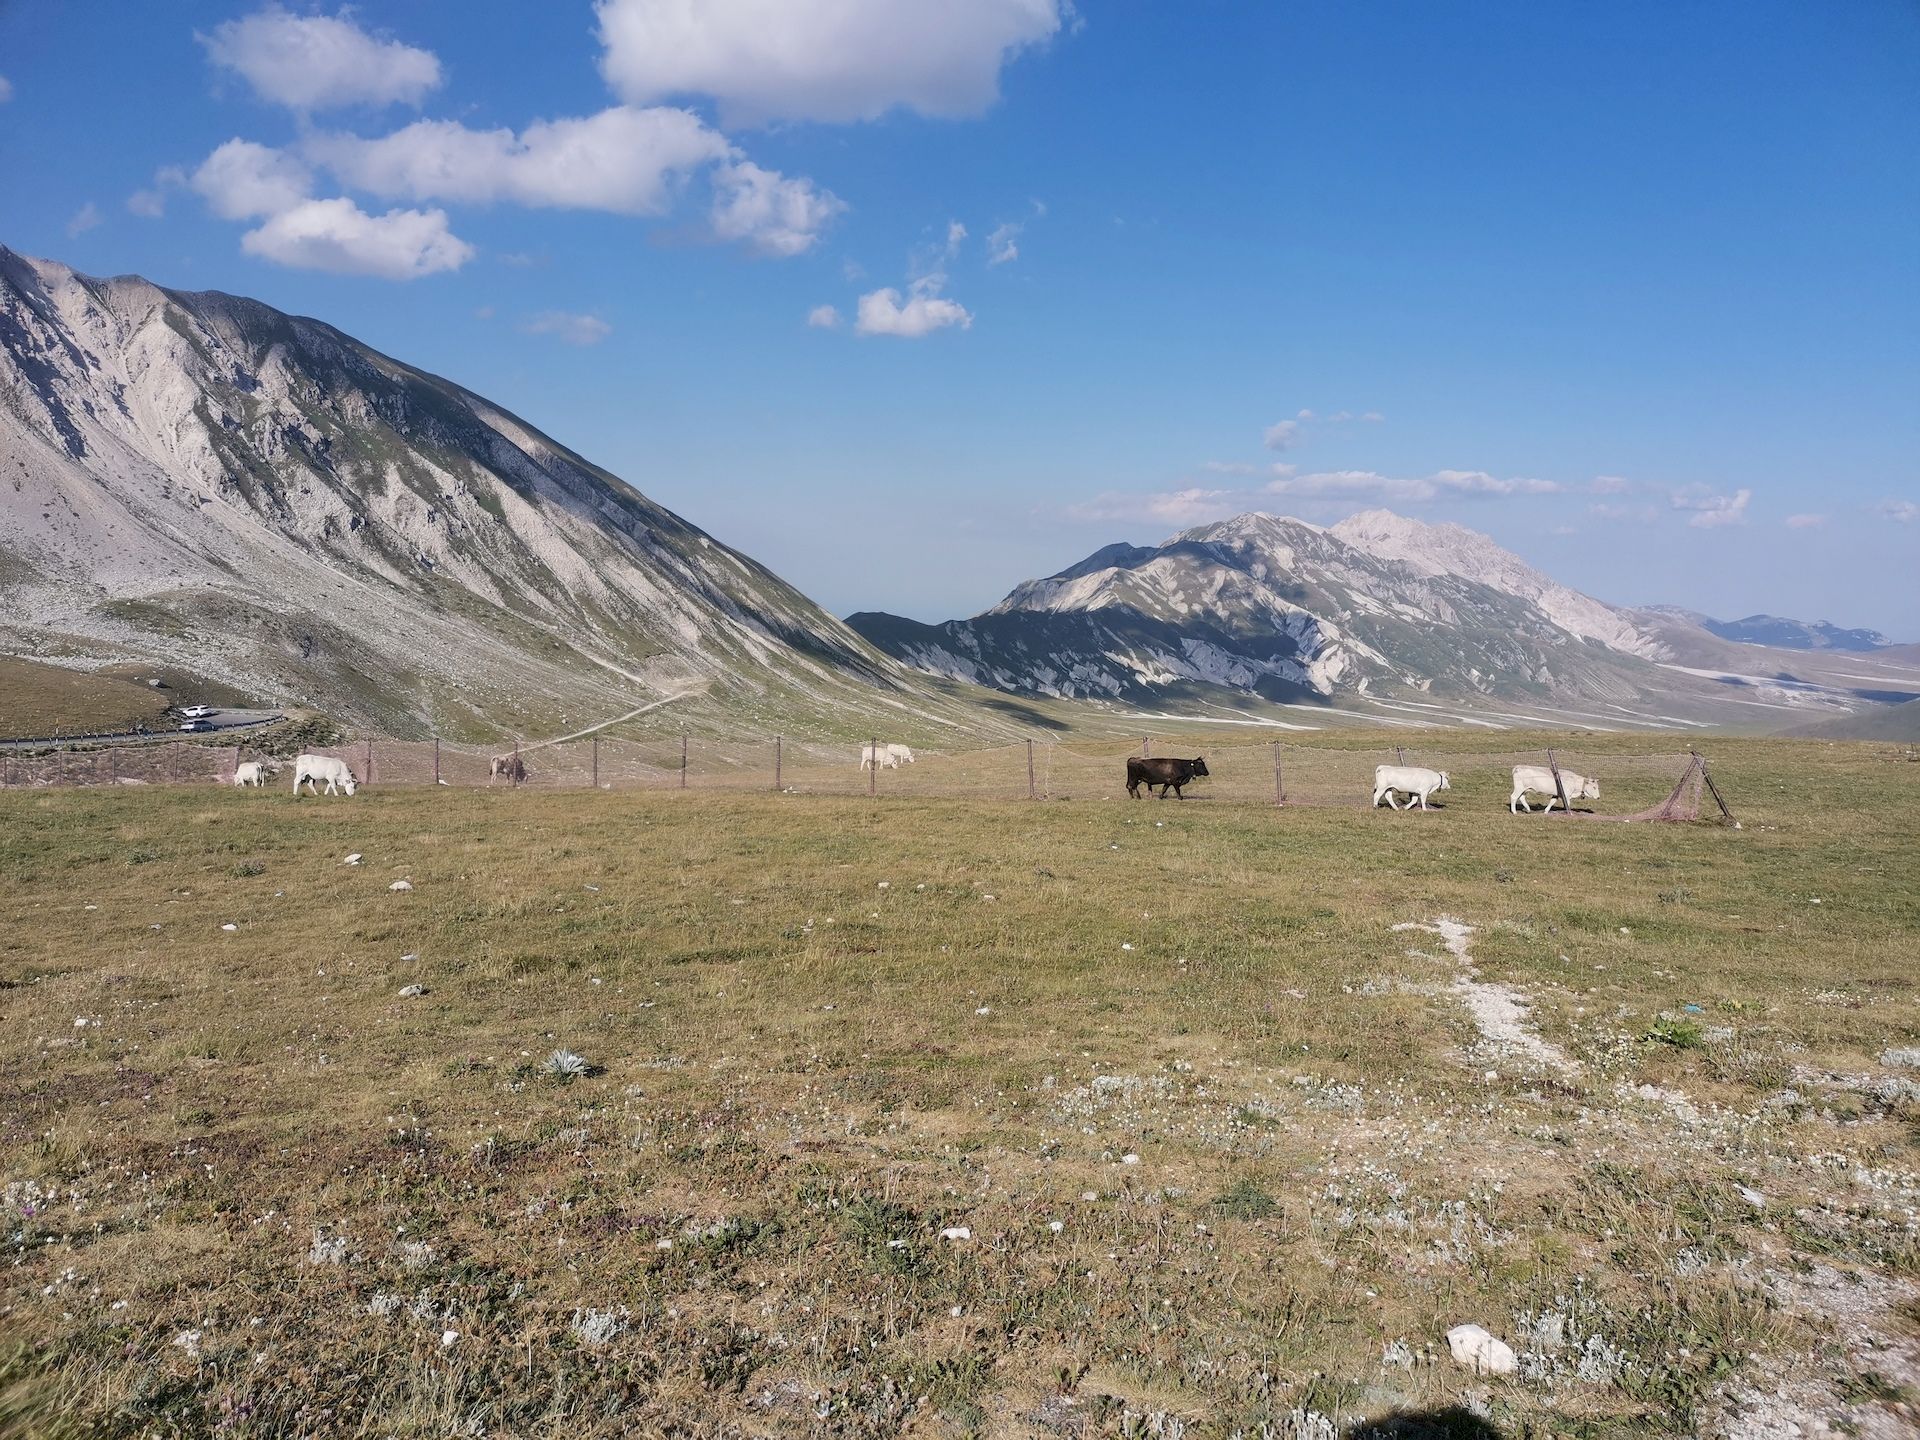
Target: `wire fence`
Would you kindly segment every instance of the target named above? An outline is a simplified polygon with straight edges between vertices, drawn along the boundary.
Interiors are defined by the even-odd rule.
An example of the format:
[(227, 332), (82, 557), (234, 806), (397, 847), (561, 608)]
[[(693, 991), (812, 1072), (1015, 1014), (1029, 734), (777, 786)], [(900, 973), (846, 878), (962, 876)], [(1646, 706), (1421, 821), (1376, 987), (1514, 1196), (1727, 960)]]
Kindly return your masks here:
[[(1046, 740), (953, 751), (915, 750), (880, 740), (858, 745), (777, 738), (734, 741), (672, 736), (640, 740), (594, 738), (505, 750), (450, 742), (374, 738), (310, 751), (342, 760), (361, 786), (700, 791), (1066, 801), (1128, 798), (1129, 759), (1167, 757), (1165, 741)], [(1432, 807), (1507, 805), (1516, 766), (1545, 769), (1550, 782), (1523, 802), (1536, 810), (1556, 796), (1550, 779), (1555, 765), (1574, 813), (1614, 818), (1695, 818), (1705, 767), (1691, 752), (1653, 751), (1642, 753), (1304, 745), (1276, 742), (1208, 746), (1202, 754), (1208, 773), (1185, 784), (1179, 803), (1365, 807), (1374, 803), (1375, 770), (1380, 764), (1422, 767), (1446, 774), (1449, 787), (1427, 797)], [(251, 755), (243, 747), (166, 743), (0, 757), (0, 787), (232, 783), (241, 763), (259, 763), (265, 785), (292, 788), (293, 764)]]

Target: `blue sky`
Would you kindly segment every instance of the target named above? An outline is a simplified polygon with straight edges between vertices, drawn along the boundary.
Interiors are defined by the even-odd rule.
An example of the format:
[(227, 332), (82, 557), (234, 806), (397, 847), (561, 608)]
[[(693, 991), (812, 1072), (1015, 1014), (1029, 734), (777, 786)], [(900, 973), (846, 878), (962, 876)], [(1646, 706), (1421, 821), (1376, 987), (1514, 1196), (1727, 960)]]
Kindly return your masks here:
[(493, 398), (775, 569), (837, 612), (880, 607), (930, 620), (967, 613), (1111, 540), (1153, 541), (1197, 521), (1256, 507), (1325, 522), (1373, 504), (1482, 529), (1557, 577), (1610, 601), (1682, 603), (1728, 617), (1760, 609), (1920, 635), (1920, 6), (1905, 0), (1650, 4), (1174, 3), (1170, 0), (841, 0), (601, 0), (531, 6), (463, 0), (368, 1), (351, 9), (253, 4), (0, 6), (0, 242), (90, 271), (242, 293), (315, 317)]

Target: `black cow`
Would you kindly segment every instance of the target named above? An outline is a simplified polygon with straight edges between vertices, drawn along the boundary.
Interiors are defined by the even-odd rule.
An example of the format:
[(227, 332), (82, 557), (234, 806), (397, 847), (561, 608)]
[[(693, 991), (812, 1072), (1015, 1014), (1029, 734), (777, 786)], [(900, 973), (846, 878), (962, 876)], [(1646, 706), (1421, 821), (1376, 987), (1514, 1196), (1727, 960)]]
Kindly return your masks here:
[(1150, 789), (1157, 784), (1160, 788), (1159, 798), (1163, 799), (1170, 787), (1178, 798), (1184, 799), (1182, 787), (1196, 778), (1209, 776), (1209, 772), (1204, 759), (1151, 758), (1130, 757), (1127, 762), (1127, 788), (1130, 798), (1138, 799), (1138, 789), (1143, 783)]

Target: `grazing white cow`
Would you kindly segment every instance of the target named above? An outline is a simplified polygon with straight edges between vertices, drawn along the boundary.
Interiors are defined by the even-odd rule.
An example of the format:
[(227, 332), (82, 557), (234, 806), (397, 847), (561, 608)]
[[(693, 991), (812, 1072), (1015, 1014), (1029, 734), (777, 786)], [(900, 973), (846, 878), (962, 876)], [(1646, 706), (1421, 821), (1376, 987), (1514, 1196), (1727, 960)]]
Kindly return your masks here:
[(879, 768), (893, 769), (905, 764), (915, 764), (915, 756), (909, 747), (896, 743), (888, 743), (877, 746), (868, 744), (862, 746), (860, 768), (864, 770), (874, 768), (877, 762)]
[[(346, 795), (351, 796), (355, 793), (356, 782), (351, 770), (344, 761), (331, 757), (307, 753), (303, 753), (296, 758), (294, 792), (297, 797), (303, 782), (309, 786), (309, 793), (333, 795), (338, 793), (337, 787), (343, 787)], [(319, 784), (325, 782), (325, 792), (319, 791)]]
[(1372, 806), (1377, 807), (1384, 797), (1390, 808), (1398, 810), (1402, 808), (1394, 797), (1396, 792), (1409, 794), (1407, 809), (1412, 809), (1416, 798), (1422, 811), (1428, 809), (1428, 799), (1434, 792), (1451, 789), (1447, 772), (1412, 766), (1381, 765), (1376, 767)]
[[(1550, 814), (1558, 798), (1553, 772), (1549, 767), (1520, 765), (1512, 768), (1513, 787), (1510, 797), (1510, 813), (1533, 812), (1526, 798), (1529, 793), (1543, 793), (1548, 797), (1545, 809)], [(1598, 781), (1563, 769), (1559, 773), (1568, 803), (1577, 800), (1597, 800), (1601, 794)]]
[(262, 762), (244, 762), (237, 766), (231, 782), (234, 787), (250, 787), (258, 788), (263, 785), (267, 772), (267, 766)]

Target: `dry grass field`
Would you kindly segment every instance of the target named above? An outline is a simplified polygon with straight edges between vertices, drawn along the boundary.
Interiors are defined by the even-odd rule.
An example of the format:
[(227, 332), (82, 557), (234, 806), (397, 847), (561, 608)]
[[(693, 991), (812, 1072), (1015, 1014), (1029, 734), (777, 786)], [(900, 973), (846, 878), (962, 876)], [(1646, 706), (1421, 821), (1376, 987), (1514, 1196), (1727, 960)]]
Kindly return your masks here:
[(0, 740), (95, 733), (126, 733), (143, 724), (162, 729), (169, 696), (134, 679), (87, 672), (0, 655)]
[[(9, 1435), (452, 1436), (1516, 1436), (1912, 1434), (1920, 1395), (1920, 882), (1920, 769), (1886, 747), (1723, 740), (1710, 753), (1744, 830), (1509, 817), (1498, 775), (1462, 776), (1433, 815), (1213, 801), (1023, 800), (653, 792), (381, 790), (330, 802), (212, 788), (0, 793), (0, 1431)], [(1444, 1334), (1475, 1321), (1513, 1347), (1516, 1373), (1484, 1376), (1452, 1363)], [(1645, 737), (1582, 738), (1587, 764), (1649, 749)]]

